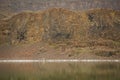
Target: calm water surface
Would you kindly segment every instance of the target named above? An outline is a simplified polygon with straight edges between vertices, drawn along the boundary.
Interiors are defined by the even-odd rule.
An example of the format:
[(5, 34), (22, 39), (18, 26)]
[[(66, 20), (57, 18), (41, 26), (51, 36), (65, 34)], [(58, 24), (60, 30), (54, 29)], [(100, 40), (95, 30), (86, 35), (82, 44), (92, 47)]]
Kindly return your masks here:
[(120, 63), (112, 63), (108, 62), (108, 63), (103, 62), (95, 63), (91, 63), (85, 62), (87, 63), (79, 62), (74, 62), (68, 63), (70, 62), (61, 63), (57, 63), (57, 62), (55, 63), (0, 63), (0, 80), (120, 80)]

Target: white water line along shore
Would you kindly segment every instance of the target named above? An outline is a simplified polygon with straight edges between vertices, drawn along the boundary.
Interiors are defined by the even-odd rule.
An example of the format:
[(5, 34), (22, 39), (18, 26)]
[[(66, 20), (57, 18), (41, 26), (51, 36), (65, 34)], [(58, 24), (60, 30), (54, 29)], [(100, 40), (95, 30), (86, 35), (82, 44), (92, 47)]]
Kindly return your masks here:
[(28, 62), (26, 63), (30, 62), (28, 63), (33, 62), (120, 62), (120, 60), (100, 60), (92, 59), (94, 60), (90, 59), (85, 59), (81, 60), (77, 59), (41, 59), (39, 60), (0, 60), (0, 63), (7, 63), (8, 62), (9, 63), (14, 62), (12, 63), (17, 62), (15, 63), (19, 62), (17, 63), (24, 62)]

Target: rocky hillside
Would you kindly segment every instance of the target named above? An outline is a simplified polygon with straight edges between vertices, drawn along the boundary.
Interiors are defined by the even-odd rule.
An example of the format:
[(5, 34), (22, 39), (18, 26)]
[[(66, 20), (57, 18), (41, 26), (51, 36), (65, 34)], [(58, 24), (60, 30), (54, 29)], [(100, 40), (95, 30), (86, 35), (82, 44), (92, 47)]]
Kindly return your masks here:
[(120, 11), (107, 9), (97, 9), (82, 11), (74, 11), (62, 8), (52, 8), (50, 9), (45, 10), (38, 12), (31, 12), (33, 11), (22, 12), (11, 17), (5, 18), (0, 19), (0, 59), (40, 59), (44, 58), (49, 59), (59, 59), (57, 58), (64, 59), (62, 58), (73, 59), (77, 58), (84, 59), (120, 59)]
[(99, 9), (91, 10), (80, 12), (76, 11), (76, 12), (60, 8), (52, 8), (54, 9), (50, 9), (39, 12), (23, 12), (15, 15), (8, 19), (2, 20), (0, 22), (0, 44), (6, 43), (9, 44), (21, 44), (39, 42), (43, 41), (45, 42), (62, 43), (64, 42), (69, 44), (86, 45), (97, 42), (102, 41), (111, 41), (120, 42), (120, 11), (111, 10), (103, 9)]

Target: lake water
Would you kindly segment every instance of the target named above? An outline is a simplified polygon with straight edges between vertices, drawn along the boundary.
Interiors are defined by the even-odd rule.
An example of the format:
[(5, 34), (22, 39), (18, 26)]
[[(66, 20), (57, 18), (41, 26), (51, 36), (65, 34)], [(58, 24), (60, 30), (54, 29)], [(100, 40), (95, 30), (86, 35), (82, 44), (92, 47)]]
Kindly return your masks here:
[(48, 62), (42, 63), (43, 62), (27, 63), (12, 63), (8, 62), (10, 63), (0, 63), (0, 80), (120, 80), (120, 63), (114, 62), (115, 63), (111, 62), (80, 62), (50, 62), (52, 63)]

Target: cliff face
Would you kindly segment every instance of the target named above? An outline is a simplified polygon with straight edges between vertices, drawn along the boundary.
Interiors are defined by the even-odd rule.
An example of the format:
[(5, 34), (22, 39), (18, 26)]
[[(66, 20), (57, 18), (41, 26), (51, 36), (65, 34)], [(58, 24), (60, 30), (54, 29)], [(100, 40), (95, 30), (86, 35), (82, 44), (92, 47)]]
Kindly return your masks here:
[(54, 9), (49, 9), (44, 11), (38, 12), (24, 12), (17, 14), (12, 17), (8, 19), (2, 20), (0, 22), (0, 44), (8, 43), (11, 44), (24, 44), (29, 43), (40, 42), (45, 41), (43, 42), (62, 43), (68, 43), (72, 44), (83, 45), (84, 42), (85, 44), (85, 45), (92, 42), (99, 42), (100, 40), (107, 41), (113, 41), (120, 42), (120, 13), (119, 11), (103, 9), (98, 9), (80, 12), (75, 12), (60, 8), (52, 8)]

